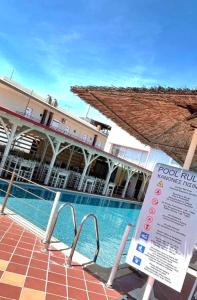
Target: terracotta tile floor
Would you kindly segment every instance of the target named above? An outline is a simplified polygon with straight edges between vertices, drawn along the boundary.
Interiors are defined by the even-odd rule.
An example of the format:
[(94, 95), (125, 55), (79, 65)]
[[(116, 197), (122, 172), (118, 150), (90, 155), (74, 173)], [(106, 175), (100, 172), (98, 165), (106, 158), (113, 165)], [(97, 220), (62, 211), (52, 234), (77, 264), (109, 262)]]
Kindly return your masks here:
[[(65, 260), (64, 254), (58, 251), (51, 251), (45, 254), (41, 250), (43, 247), (38, 237), (11, 219), (7, 216), (0, 216), (0, 300), (73, 300), (111, 300), (120, 299), (121, 295), (125, 294), (133, 288), (133, 290), (140, 288), (146, 283), (146, 277), (141, 277), (135, 272), (123, 277), (117, 279), (114, 283), (114, 289), (109, 289), (93, 275), (82, 269), (82, 267), (76, 264), (71, 268), (66, 269), (64, 266)], [(155, 283), (154, 288), (155, 297), (159, 300), (187, 300), (195, 278), (191, 275), (187, 275), (181, 294), (178, 293), (158, 282)], [(136, 299), (130, 297), (127, 299)], [(141, 297), (136, 298), (141, 300)]]
[(7, 216), (0, 216), (0, 299), (17, 300), (62, 300), (66, 299), (95, 300), (110, 300), (117, 299), (122, 293), (105, 288), (103, 283), (93, 276), (91, 276), (78, 265), (68, 269), (64, 268), (65, 258), (64, 254), (57, 251), (51, 251), (47, 253), (40, 252), (43, 246), (40, 242), (40, 239), (32, 233), (15, 222)]

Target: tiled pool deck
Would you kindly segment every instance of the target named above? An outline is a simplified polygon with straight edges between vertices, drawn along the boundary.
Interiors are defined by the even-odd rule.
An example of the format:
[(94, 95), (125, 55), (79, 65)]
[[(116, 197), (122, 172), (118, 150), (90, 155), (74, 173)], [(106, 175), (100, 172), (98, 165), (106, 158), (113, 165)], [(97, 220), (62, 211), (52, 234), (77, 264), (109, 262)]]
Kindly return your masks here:
[[(44, 254), (41, 250), (43, 247), (38, 237), (11, 219), (7, 216), (0, 216), (0, 300), (6, 299), (11, 300), (62, 300), (66, 299), (85, 300), (110, 300), (119, 299), (121, 295), (129, 291), (134, 284), (137, 287), (142, 284), (142, 280), (134, 274), (117, 280), (115, 286), (117, 290), (106, 288), (103, 283), (91, 274), (83, 270), (81, 266), (77, 265), (71, 268), (66, 269), (64, 266), (65, 260), (64, 254), (57, 251), (50, 251)], [(194, 276), (188, 275), (186, 279), (182, 293), (179, 294), (165, 287), (157, 282), (156, 285), (156, 298), (160, 300), (186, 300), (190, 289), (194, 281)]]
[(65, 259), (64, 255), (58, 251), (50, 251), (47, 253), (40, 252), (43, 247), (40, 241), (40, 239), (26, 229), (16, 223), (7, 216), (0, 216), (0, 299), (41, 300), (62, 300), (66, 299), (95, 300), (112, 300), (117, 299), (120, 294), (114, 290), (106, 289), (103, 284), (93, 276), (83, 270), (80, 265), (67, 269), (64, 267)]

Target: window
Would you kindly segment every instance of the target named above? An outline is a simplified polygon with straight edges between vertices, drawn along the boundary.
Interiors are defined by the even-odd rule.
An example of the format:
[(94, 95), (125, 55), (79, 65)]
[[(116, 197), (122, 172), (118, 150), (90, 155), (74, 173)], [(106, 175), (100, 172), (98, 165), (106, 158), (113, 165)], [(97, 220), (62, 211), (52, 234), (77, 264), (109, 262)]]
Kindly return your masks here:
[(120, 151), (120, 147), (112, 144), (111, 151), (112, 155), (117, 156), (119, 155)]
[(64, 131), (65, 133), (69, 133), (70, 129), (70, 127), (68, 126), (66, 126)]
[(51, 128), (52, 127), (55, 129), (59, 128), (60, 122), (56, 120), (52, 120), (51, 124)]
[(99, 141), (97, 141), (96, 146), (99, 148), (101, 148), (101, 142)]
[(26, 117), (30, 118), (32, 115), (33, 109), (30, 107), (26, 107), (25, 114)]
[(82, 139), (85, 143), (86, 142), (88, 137), (85, 133), (82, 137)]
[(87, 135), (87, 137), (86, 142), (90, 144), (92, 140), (92, 138)]

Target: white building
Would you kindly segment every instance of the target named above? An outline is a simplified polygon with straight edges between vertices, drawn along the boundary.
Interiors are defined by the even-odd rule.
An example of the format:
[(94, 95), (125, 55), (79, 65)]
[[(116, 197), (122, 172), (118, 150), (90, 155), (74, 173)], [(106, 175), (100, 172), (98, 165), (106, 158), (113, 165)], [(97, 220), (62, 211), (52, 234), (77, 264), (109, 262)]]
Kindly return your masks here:
[[(107, 139), (108, 131), (112, 128), (102, 123), (91, 119), (85, 120), (77, 117), (58, 108), (57, 101), (50, 96), (45, 99), (17, 83), (5, 78), (0, 78), (0, 176), (7, 178), (10, 177), (13, 171), (17, 174), (16, 180), (33, 180), (43, 184), (61, 188), (69, 188), (81, 191), (111, 196), (119, 191), (119, 195), (124, 198), (126, 194), (127, 188), (132, 174), (144, 174), (147, 180), (150, 178), (150, 171), (106, 152), (103, 149)], [(123, 186), (119, 178), (122, 168), (124, 169), (124, 175), (128, 177)], [(142, 199), (140, 192), (138, 199)]]
[(130, 135), (115, 124), (113, 124), (112, 129), (108, 137), (107, 142), (105, 146), (105, 151), (106, 151), (116, 156), (128, 161), (144, 167), (152, 171), (156, 163), (162, 163), (170, 165), (179, 167), (178, 163), (161, 150), (155, 149), (143, 144), (135, 138)]

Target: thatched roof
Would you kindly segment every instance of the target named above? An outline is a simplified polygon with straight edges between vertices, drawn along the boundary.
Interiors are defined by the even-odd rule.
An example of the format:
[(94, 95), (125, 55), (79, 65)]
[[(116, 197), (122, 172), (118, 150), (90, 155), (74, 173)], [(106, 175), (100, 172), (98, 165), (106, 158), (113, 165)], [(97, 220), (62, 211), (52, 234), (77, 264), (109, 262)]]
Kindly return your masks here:
[[(164, 151), (182, 165), (188, 150), (194, 129), (197, 128), (197, 90), (182, 89), (164, 88), (160, 87), (156, 88), (126, 88), (104, 87), (94, 87), (90, 86), (86, 87), (75, 86), (70, 89), (81, 98), (100, 111), (133, 136), (134, 136), (143, 143), (152, 147), (160, 149)], [(197, 150), (193, 163), (193, 169), (197, 167)]]

